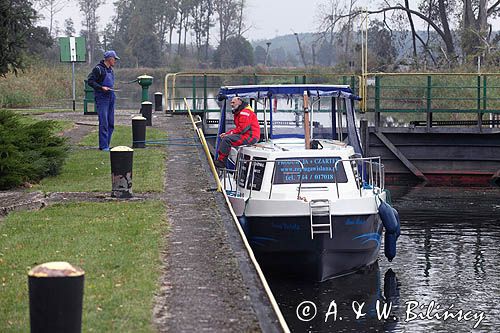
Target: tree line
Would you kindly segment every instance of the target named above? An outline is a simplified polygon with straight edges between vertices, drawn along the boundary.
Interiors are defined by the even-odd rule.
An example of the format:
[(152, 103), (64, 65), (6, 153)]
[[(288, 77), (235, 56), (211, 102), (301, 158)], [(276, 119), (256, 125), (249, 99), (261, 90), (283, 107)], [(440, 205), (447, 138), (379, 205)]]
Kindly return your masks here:
[[(309, 67), (326, 66), (358, 71), (363, 47), (362, 31), (367, 30), (369, 71), (385, 71), (407, 68), (416, 70), (429, 69), (448, 69), (464, 65), (477, 64), (480, 58), (483, 64), (498, 65), (500, 58), (498, 47), (500, 36), (493, 29), (492, 21), (500, 14), (500, 0), (430, 0), (410, 1), (387, 0), (374, 2), (364, 9), (360, 0), (324, 0), (316, 9), (316, 24), (314, 36), (306, 41), (303, 34), (293, 35), (297, 47), (294, 54), (269, 42), (253, 47), (244, 36), (250, 29), (245, 14), (249, 0), (117, 0), (113, 2), (114, 16), (104, 26), (100, 20), (105, 0), (0, 0), (0, 37), (3, 42), (0, 46), (0, 75), (23, 67), (23, 55), (36, 53), (43, 58), (58, 61), (58, 52), (55, 37), (80, 35), (86, 37), (89, 63), (98, 62), (104, 49), (114, 49), (122, 56), (121, 67), (150, 67), (167, 66), (172, 69), (219, 68), (232, 68), (251, 65)], [(69, 3), (77, 4), (81, 15), (82, 30), (77, 33), (72, 18), (67, 18), (60, 29), (54, 19)], [(40, 25), (41, 16), (45, 17), (45, 26)]]
[[(237, 49), (242, 46), (248, 48), (250, 45), (243, 35), (246, 30), (243, 13), (246, 6), (246, 0), (121, 0), (113, 2), (115, 15), (105, 26), (104, 30), (99, 31), (99, 15), (105, 0), (78, 0), (80, 11), (84, 15), (82, 35), (87, 38), (89, 58), (93, 61), (98, 60), (104, 49), (113, 49), (123, 56), (122, 66), (151, 67), (164, 66), (174, 61), (190, 59), (192, 66), (208, 66), (213, 61), (217, 67), (230, 67), (253, 64), (253, 60), (244, 56)], [(74, 34), (74, 23), (71, 19), (65, 21), (64, 31), (66, 35)], [(216, 40), (218, 45), (216, 50), (211, 46), (211, 40)], [(39, 0), (46, 3), (58, 2), (63, 0)], [(46, 4), (45, 11), (51, 13)]]
[(493, 30), (493, 21), (500, 15), (500, 0), (438, 0), (402, 1), (386, 0), (368, 8), (363, 8), (359, 0), (327, 0), (321, 5), (318, 42), (325, 44), (330, 47), (341, 45), (341, 56), (343, 63), (355, 58), (360, 46), (360, 40), (355, 35), (356, 28), (366, 24), (366, 19), (370, 20), (368, 31), (368, 49), (372, 56), (372, 66), (381, 68), (396, 62), (394, 48), (398, 48), (397, 43), (410, 40), (409, 52), (398, 60), (414, 69), (428, 68), (447, 69), (458, 66), (476, 64), (480, 58), (485, 63), (496, 67), (500, 62), (498, 46), (500, 35)]

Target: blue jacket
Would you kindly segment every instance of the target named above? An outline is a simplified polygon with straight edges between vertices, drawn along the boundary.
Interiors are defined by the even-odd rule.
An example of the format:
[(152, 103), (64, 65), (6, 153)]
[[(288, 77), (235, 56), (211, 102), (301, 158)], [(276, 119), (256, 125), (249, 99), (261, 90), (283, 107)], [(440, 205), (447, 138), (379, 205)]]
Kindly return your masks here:
[(89, 86), (91, 86), (96, 91), (97, 91), (101, 92), (102, 84), (106, 76), (107, 71), (108, 72), (113, 72), (113, 69), (111, 67), (109, 68), (104, 64), (104, 60), (101, 60), (94, 68), (90, 74), (89, 72), (88, 78), (87, 78)]

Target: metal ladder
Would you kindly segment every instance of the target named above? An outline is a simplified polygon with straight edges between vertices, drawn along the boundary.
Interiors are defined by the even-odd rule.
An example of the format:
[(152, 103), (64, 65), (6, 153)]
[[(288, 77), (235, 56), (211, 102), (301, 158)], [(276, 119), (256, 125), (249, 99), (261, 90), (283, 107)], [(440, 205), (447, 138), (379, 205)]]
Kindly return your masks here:
[[(331, 204), (329, 199), (314, 199), (309, 202), (310, 219), (311, 233), (311, 239), (314, 239), (314, 234), (325, 234), (325, 233), (329, 234), (331, 239), (333, 236), (332, 230), (331, 209)], [(328, 216), (329, 223), (315, 223), (314, 217), (318, 217), (320, 216)]]

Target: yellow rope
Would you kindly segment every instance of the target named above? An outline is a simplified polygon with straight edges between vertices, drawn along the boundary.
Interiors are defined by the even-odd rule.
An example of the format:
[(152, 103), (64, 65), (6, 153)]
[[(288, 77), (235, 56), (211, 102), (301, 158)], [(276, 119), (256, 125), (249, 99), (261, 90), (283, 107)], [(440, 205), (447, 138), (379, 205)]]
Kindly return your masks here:
[(209, 151), (205, 137), (202, 130), (197, 127), (186, 99), (185, 97), (184, 100), (185, 104), (194, 129), (200, 140), (204, 149), (210, 166), (218, 187), (218, 191), (223, 193), (226, 202), (231, 214), (233, 221), (236, 226), (249, 256), (254, 266), (261, 281), (263, 287), (275, 312), (282, 329), (284, 333), (289, 333), (290, 331), (278, 305), (263, 273), (248, 242), (243, 230), (233, 209), (226, 192), (222, 189), (222, 185)]

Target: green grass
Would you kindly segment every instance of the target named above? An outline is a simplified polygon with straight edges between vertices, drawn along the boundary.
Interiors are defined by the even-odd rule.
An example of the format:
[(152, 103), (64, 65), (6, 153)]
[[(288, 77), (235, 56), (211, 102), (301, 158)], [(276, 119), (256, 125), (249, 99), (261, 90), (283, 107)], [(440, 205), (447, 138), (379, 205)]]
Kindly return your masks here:
[(52, 261), (67, 261), (85, 270), (85, 281), (82, 332), (152, 332), (151, 320), (154, 294), (159, 280), (160, 252), (163, 237), (167, 230), (164, 205), (158, 201), (149, 202), (77, 203), (55, 205), (38, 212), (19, 212), (10, 214), (0, 225), (0, 332), (29, 332), (29, 303), (27, 283), (27, 273), (30, 268), (42, 263)]
[[(66, 160), (61, 173), (58, 176), (45, 178), (38, 184), (31, 189), (47, 192), (100, 192), (111, 191), (111, 174), (109, 153), (101, 151), (97, 150), (76, 150), (71, 152)], [(132, 192), (160, 192), (164, 190), (163, 181), (165, 166), (165, 151), (158, 149), (135, 149), (133, 158), (132, 187)]]
[(52, 122), (54, 125), (54, 133), (62, 132), (70, 129), (75, 126), (73, 121), (57, 120), (41, 120), (37, 118), (29, 116), (24, 116), (19, 119), (25, 124), (33, 124), (40, 121), (45, 121)]
[[(47, 192), (100, 192), (111, 191), (111, 174), (109, 153), (100, 151), (96, 149), (88, 150), (76, 149), (70, 153), (64, 164), (62, 171), (58, 176), (45, 178), (38, 184), (32, 189)], [(163, 182), (165, 167), (165, 153), (163, 149), (150, 147), (146, 149), (134, 149), (132, 181), (132, 191), (137, 193), (144, 192), (160, 192), (164, 190)], [(131, 146), (132, 136), (130, 126), (116, 126), (111, 145), (116, 146), (122, 145)], [(79, 146), (97, 146), (98, 138), (97, 130), (84, 137)], [(147, 128), (148, 140), (166, 138), (166, 132), (156, 129)]]
[[(116, 126), (112, 136), (111, 146), (132, 146), (132, 131), (131, 126), (127, 126), (119, 125), (121, 126)], [(167, 133), (155, 128), (147, 127), (146, 132), (146, 140), (158, 140), (167, 138)], [(79, 144), (81, 146), (98, 146), (98, 133), (96, 129), (84, 138)]]

